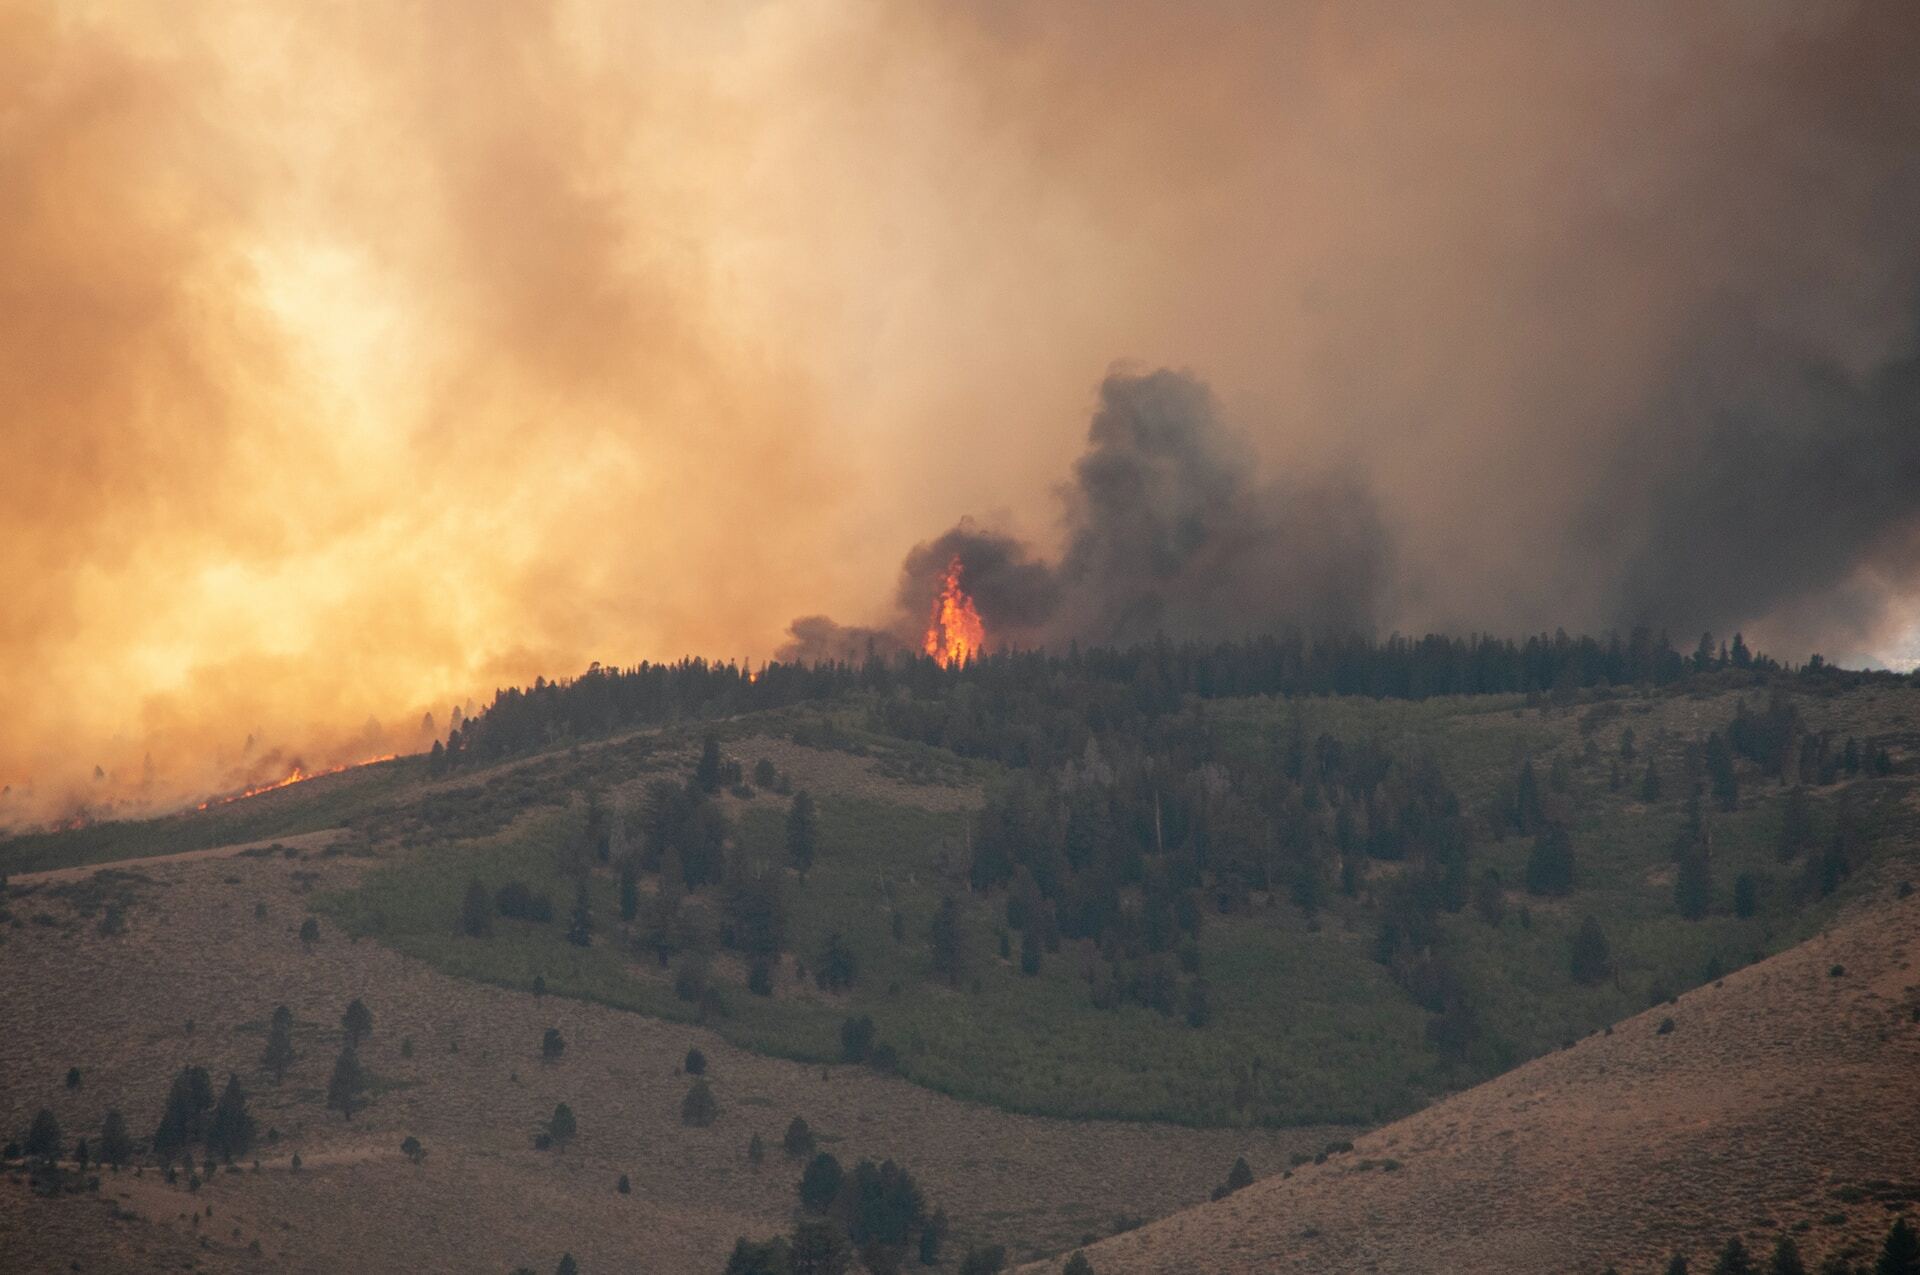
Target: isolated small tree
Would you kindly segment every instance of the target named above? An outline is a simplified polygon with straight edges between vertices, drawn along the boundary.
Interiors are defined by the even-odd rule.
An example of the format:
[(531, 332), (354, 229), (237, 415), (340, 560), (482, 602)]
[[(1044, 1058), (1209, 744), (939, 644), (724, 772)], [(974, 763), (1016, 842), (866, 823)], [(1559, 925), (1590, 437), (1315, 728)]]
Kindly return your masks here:
[(578, 1275), (578, 1267), (577, 1263), (570, 1253), (564, 1253), (555, 1269), (555, 1275)]
[(1890, 1228), (1874, 1268), (1874, 1275), (1920, 1275), (1920, 1236), (1904, 1216), (1896, 1219)]
[(798, 1184), (799, 1201), (803, 1209), (812, 1214), (825, 1214), (839, 1194), (845, 1175), (839, 1161), (830, 1152), (819, 1152), (809, 1161)]
[(1767, 1268), (1768, 1275), (1809, 1275), (1796, 1245), (1790, 1236), (1783, 1235), (1777, 1241)]
[(849, 1016), (843, 1021), (840, 1033), (843, 1060), (852, 1063), (865, 1062), (872, 1048), (877, 1028), (871, 1016)]
[(693, 1127), (703, 1128), (711, 1125), (717, 1118), (719, 1111), (717, 1102), (708, 1083), (703, 1079), (697, 1081), (691, 1086), (683, 1100), (681, 1115), (683, 1124)]
[(1660, 800), (1662, 789), (1660, 776), (1654, 758), (1649, 758), (1640, 789), (1640, 798), (1643, 803), (1651, 804)]
[(953, 986), (958, 986), (966, 971), (966, 950), (959, 905), (951, 896), (943, 900), (936, 913), (930, 932), (930, 948), (934, 972)]
[(997, 1275), (1006, 1267), (1006, 1254), (1004, 1246), (994, 1245), (990, 1246), (975, 1246), (969, 1249), (959, 1266), (959, 1275)]
[(1637, 755), (1636, 746), (1636, 733), (1630, 725), (1623, 729), (1620, 739), (1619, 750), (1620, 759), (1624, 762), (1632, 762)]
[(817, 830), (814, 800), (806, 790), (795, 792), (789, 809), (786, 825), (786, 847), (790, 861), (804, 875), (813, 865), (817, 848)]
[(542, 1061), (550, 1063), (556, 1061), (563, 1055), (566, 1047), (566, 1041), (557, 1027), (549, 1027), (544, 1032), (541, 1047)]
[(815, 1147), (815, 1137), (804, 1118), (795, 1115), (784, 1134), (782, 1144), (784, 1153), (788, 1156), (797, 1159), (811, 1155)]
[(1666, 1268), (1666, 1275), (1688, 1275), (1689, 1267), (1688, 1262), (1684, 1254), (1676, 1252), (1672, 1257)]
[(710, 734), (705, 737), (700, 758), (696, 766), (695, 781), (698, 789), (708, 794), (717, 793), (721, 788), (722, 762), (718, 739), (715, 735)]
[(284, 1005), (278, 1005), (271, 1013), (267, 1040), (261, 1060), (261, 1066), (272, 1075), (277, 1084), (281, 1081), (295, 1057), (291, 1037), (293, 1019), (290, 1009)]
[(299, 937), (303, 945), (310, 946), (319, 940), (319, 925), (316, 917), (309, 915), (303, 922), (299, 932)]
[(1254, 1178), (1247, 1160), (1244, 1156), (1236, 1158), (1225, 1183), (1230, 1194), (1252, 1184)]
[(1095, 1275), (1094, 1267), (1084, 1253), (1076, 1250), (1070, 1257), (1063, 1268), (1062, 1275)]
[(65, 1085), (68, 1090), (76, 1090), (81, 1087), (82, 1075), (78, 1067), (69, 1067), (65, 1077)]
[(574, 1114), (566, 1103), (558, 1103), (547, 1125), (546, 1132), (553, 1146), (563, 1148), (577, 1134), (577, 1125)]
[(343, 1014), (341, 1021), (347, 1044), (355, 1049), (371, 1035), (373, 1028), (373, 1018), (371, 1013), (360, 999), (356, 998), (349, 1003)]
[(796, 1225), (788, 1246), (788, 1269), (795, 1275), (843, 1275), (850, 1268), (853, 1258), (851, 1247), (837, 1225), (820, 1221), (802, 1221)]
[(630, 856), (622, 859), (619, 871), (618, 900), (619, 914), (623, 923), (635, 922), (639, 908), (638, 870), (634, 859)]
[(627, 1174), (623, 1173), (619, 1175), (616, 1186), (617, 1193), (624, 1195), (631, 1193), (631, 1185), (630, 1180)]
[(1589, 914), (1583, 921), (1573, 940), (1570, 963), (1572, 976), (1577, 983), (1590, 986), (1604, 981), (1611, 971), (1610, 945), (1596, 919)]
[(1682, 852), (1675, 875), (1675, 898), (1677, 910), (1682, 917), (1689, 920), (1703, 919), (1710, 911), (1712, 892), (1711, 864), (1706, 852), (1697, 845)]
[(245, 1156), (253, 1148), (255, 1137), (255, 1122), (247, 1110), (246, 1099), (237, 1074), (230, 1074), (229, 1080), (214, 1111), (207, 1133), (207, 1149), (210, 1156), (217, 1156), (226, 1164)]
[(688, 1050), (683, 1063), (683, 1069), (687, 1074), (698, 1077), (705, 1074), (707, 1063), (706, 1055), (698, 1048), (694, 1047)]
[(133, 1147), (126, 1122), (119, 1109), (110, 1109), (105, 1115), (98, 1143), (98, 1161), (116, 1170), (124, 1166), (132, 1157)]
[(43, 1107), (35, 1115), (30, 1125), (24, 1149), (27, 1156), (40, 1159), (50, 1164), (61, 1158), (64, 1147), (64, 1140), (58, 1120), (49, 1108)]
[(1526, 881), (1528, 890), (1536, 895), (1559, 896), (1572, 892), (1575, 880), (1574, 853), (1569, 832), (1562, 823), (1550, 823), (1545, 826), (1536, 838), (1526, 865)]
[(462, 904), (460, 922), (461, 931), (468, 937), (479, 938), (487, 937), (492, 933), (493, 902), (485, 886), (477, 877), (468, 883)]
[(415, 1136), (409, 1135), (403, 1141), (400, 1147), (401, 1152), (409, 1161), (417, 1166), (423, 1163), (427, 1155), (425, 1148)]
[(361, 1099), (367, 1086), (366, 1074), (358, 1061), (356, 1048), (351, 1042), (342, 1047), (337, 1058), (327, 1090), (327, 1109), (341, 1111), (344, 1118), (351, 1120), (354, 1110), (361, 1105)]
[(1730, 1237), (1718, 1256), (1713, 1271), (1713, 1275), (1757, 1275), (1756, 1267), (1749, 1253), (1738, 1236)]
[(829, 934), (826, 944), (816, 964), (816, 982), (824, 990), (838, 991), (850, 987), (855, 981), (857, 970), (855, 957), (837, 930)]
[(590, 890), (588, 881), (584, 878), (577, 883), (575, 901), (570, 917), (568, 929), (565, 936), (568, 942), (579, 947), (590, 947), (592, 942), (592, 920), (590, 906)]

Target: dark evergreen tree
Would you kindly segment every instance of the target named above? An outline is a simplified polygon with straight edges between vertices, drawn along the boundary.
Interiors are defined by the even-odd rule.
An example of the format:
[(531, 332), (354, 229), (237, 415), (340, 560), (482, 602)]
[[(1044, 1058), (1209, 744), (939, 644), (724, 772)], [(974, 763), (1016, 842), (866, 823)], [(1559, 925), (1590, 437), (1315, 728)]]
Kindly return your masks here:
[(704, 1075), (707, 1065), (707, 1059), (703, 1052), (697, 1047), (691, 1047), (686, 1053), (683, 1064), (683, 1069), (687, 1074), (698, 1077)]
[(632, 857), (623, 857), (620, 864), (618, 891), (620, 917), (622, 922), (631, 924), (637, 918), (639, 907), (638, 872), (637, 865)]
[(588, 881), (584, 877), (576, 884), (576, 898), (570, 917), (566, 938), (569, 943), (582, 948), (591, 946), (592, 938), (591, 895)]
[(958, 986), (966, 971), (966, 947), (959, 905), (951, 896), (943, 900), (936, 913), (930, 933), (930, 947), (934, 972), (953, 986)]
[(1713, 1275), (1758, 1275), (1755, 1264), (1739, 1236), (1730, 1237), (1718, 1256), (1713, 1271)]
[(1890, 1228), (1874, 1268), (1874, 1275), (1920, 1275), (1920, 1236), (1905, 1217), (1897, 1217)]
[(170, 1087), (161, 1122), (152, 1139), (152, 1148), (164, 1167), (186, 1154), (190, 1148), (204, 1139), (207, 1116), (214, 1102), (210, 1076), (204, 1067), (188, 1066), (176, 1075)]
[(484, 884), (477, 877), (467, 884), (461, 908), (460, 925), (461, 932), (469, 937), (478, 938), (488, 937), (492, 930), (493, 904)]
[(1688, 1275), (1689, 1267), (1687, 1259), (1683, 1254), (1676, 1252), (1666, 1267), (1666, 1275)]
[(206, 1138), (207, 1153), (228, 1164), (247, 1155), (254, 1145), (255, 1123), (247, 1109), (245, 1096), (237, 1074), (230, 1074), (229, 1080), (213, 1112)]
[(695, 769), (695, 785), (702, 793), (713, 794), (721, 790), (722, 764), (719, 742), (716, 736), (710, 734), (705, 737), (700, 758)]
[(1777, 1241), (1767, 1268), (1768, 1275), (1809, 1275), (1795, 1243), (1790, 1236), (1782, 1235)]
[(570, 1253), (564, 1253), (555, 1269), (555, 1275), (579, 1275), (577, 1263)]
[(812, 1155), (815, 1147), (815, 1138), (806, 1121), (798, 1116), (794, 1116), (783, 1136), (783, 1150), (788, 1156), (796, 1159)]
[(1610, 975), (1612, 967), (1610, 945), (1596, 918), (1589, 914), (1583, 921), (1573, 940), (1570, 960), (1572, 977), (1577, 983), (1590, 986), (1604, 981)]
[(949, 1220), (944, 1210), (936, 1210), (922, 1228), (918, 1242), (918, 1257), (922, 1266), (932, 1266), (938, 1263), (940, 1251), (950, 1230)]
[(351, 1120), (353, 1113), (361, 1104), (361, 1099), (367, 1086), (366, 1075), (358, 1060), (356, 1047), (349, 1039), (338, 1055), (329, 1083), (327, 1093), (327, 1106), (329, 1110), (339, 1110), (347, 1120)]
[(717, 1102), (708, 1083), (704, 1079), (695, 1081), (683, 1100), (681, 1112), (682, 1121), (685, 1125), (702, 1128), (710, 1126), (718, 1116), (719, 1110)]
[(1734, 892), (1734, 912), (1737, 917), (1743, 919), (1751, 918), (1757, 913), (1759, 902), (1759, 885), (1758, 880), (1753, 873), (1744, 873), (1736, 878)]
[(803, 1220), (796, 1225), (789, 1244), (788, 1255), (789, 1269), (793, 1275), (844, 1275), (852, 1263), (852, 1249), (837, 1227), (829, 1222)]
[(1676, 907), (1683, 918), (1690, 920), (1703, 919), (1710, 911), (1712, 892), (1711, 863), (1705, 851), (1697, 846), (1683, 852), (1676, 871), (1675, 882)]
[(291, 1037), (293, 1019), (290, 1009), (283, 1004), (275, 1007), (271, 1014), (267, 1040), (261, 1060), (261, 1066), (272, 1075), (276, 1083), (280, 1082), (295, 1058)]
[(1569, 832), (1564, 824), (1552, 823), (1545, 826), (1536, 838), (1526, 865), (1527, 890), (1538, 895), (1560, 896), (1571, 892), (1575, 882), (1574, 854)]
[(795, 792), (789, 809), (786, 825), (786, 847), (790, 861), (804, 875), (813, 865), (817, 848), (817, 830), (814, 800), (806, 790)]
[(31, 1122), (24, 1148), (27, 1157), (39, 1159), (50, 1164), (60, 1159), (64, 1150), (64, 1140), (58, 1120), (49, 1108), (43, 1107), (36, 1114)]
[(1243, 1156), (1236, 1159), (1227, 1177), (1225, 1184), (1229, 1192), (1234, 1192), (1252, 1184), (1254, 1178), (1249, 1165)]
[(1070, 1256), (1062, 1270), (1062, 1275), (1095, 1275), (1095, 1269), (1083, 1251), (1077, 1251)]
[(858, 1063), (866, 1061), (874, 1043), (876, 1031), (874, 1020), (869, 1016), (849, 1016), (843, 1021), (840, 1033), (842, 1049), (842, 1059), (847, 1062)]
[(117, 1170), (125, 1165), (131, 1158), (133, 1149), (128, 1127), (122, 1113), (117, 1109), (111, 1109), (105, 1114), (98, 1145), (98, 1157), (100, 1162)]
[(959, 1275), (998, 1275), (1006, 1267), (1006, 1255), (1004, 1246), (972, 1246), (963, 1258), (958, 1269)]
[(1619, 750), (1620, 761), (1629, 763), (1636, 759), (1637, 754), (1636, 737), (1633, 727), (1629, 726), (1623, 729), (1620, 739)]
[(1789, 791), (1783, 803), (1779, 847), (1780, 858), (1790, 860), (1815, 843), (1810, 804), (1804, 785), (1796, 784)]
[(577, 1134), (577, 1124), (574, 1114), (569, 1106), (564, 1102), (556, 1105), (554, 1111), (547, 1124), (545, 1132), (552, 1146), (563, 1149)]
[(544, 1032), (540, 1049), (542, 1061), (550, 1063), (555, 1062), (563, 1055), (566, 1048), (566, 1041), (557, 1027), (548, 1027)]
[(1043, 947), (1037, 935), (1037, 926), (1030, 926), (1022, 932), (1020, 959), (1020, 969), (1023, 974), (1031, 977), (1039, 974), (1042, 965)]
[(319, 928), (317, 918), (310, 915), (303, 922), (299, 932), (299, 937), (304, 945), (310, 946), (319, 939)]
[(854, 983), (857, 972), (855, 958), (837, 930), (829, 935), (825, 946), (816, 962), (815, 975), (818, 986), (825, 990), (844, 990)]
[(1732, 812), (1738, 808), (1738, 779), (1732, 751), (1724, 737), (1716, 732), (1709, 735), (1706, 746), (1706, 765), (1717, 808), (1724, 812)]
[(829, 1152), (820, 1152), (808, 1161), (798, 1185), (799, 1200), (803, 1209), (812, 1214), (825, 1215), (840, 1192), (845, 1175), (841, 1163)]
[(1528, 758), (1523, 762), (1517, 781), (1513, 820), (1516, 830), (1522, 835), (1534, 835), (1541, 831), (1545, 824), (1545, 819), (1539, 793), (1538, 784), (1532, 759)]
[(1643, 803), (1651, 804), (1660, 800), (1662, 789), (1660, 775), (1655, 761), (1650, 755), (1640, 788), (1640, 798)]
[(346, 1007), (342, 1019), (342, 1026), (346, 1041), (350, 1048), (356, 1048), (371, 1035), (373, 1028), (373, 1019), (371, 1013), (360, 999), (356, 998)]
[(739, 1238), (724, 1271), (724, 1275), (791, 1275), (788, 1243), (783, 1237), (778, 1237), (768, 1241), (754, 1242)]

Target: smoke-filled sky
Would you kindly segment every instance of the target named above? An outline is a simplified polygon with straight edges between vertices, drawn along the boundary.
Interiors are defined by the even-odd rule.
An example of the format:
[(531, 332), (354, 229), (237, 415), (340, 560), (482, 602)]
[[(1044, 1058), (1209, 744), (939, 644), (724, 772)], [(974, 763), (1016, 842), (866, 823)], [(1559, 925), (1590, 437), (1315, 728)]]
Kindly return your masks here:
[(887, 627), (948, 527), (991, 542), (1037, 591), (1004, 627), (1045, 637), (1225, 632), (1271, 621), (1507, 631), (1655, 623), (1681, 634), (1741, 627), (1777, 654), (1911, 660), (1920, 647), (1920, 364), (1920, 7), (1898, 0), (1233, 4), (467, 3), (0, 3), (0, 774), (15, 813), (208, 787), (297, 755), (315, 764), (413, 745), (421, 712), (595, 660), (772, 654), (801, 614)]

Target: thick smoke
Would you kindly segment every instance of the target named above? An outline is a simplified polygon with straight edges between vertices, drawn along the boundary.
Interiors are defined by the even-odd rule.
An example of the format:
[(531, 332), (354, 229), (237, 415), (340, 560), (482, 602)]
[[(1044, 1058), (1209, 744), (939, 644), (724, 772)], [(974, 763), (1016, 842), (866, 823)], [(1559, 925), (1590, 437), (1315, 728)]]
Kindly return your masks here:
[[(986, 529), (970, 518), (911, 551), (903, 564), (891, 645), (911, 648), (951, 561), (961, 561), (963, 586), (974, 600), (995, 646), (1127, 643), (1155, 638), (1208, 639), (1292, 629), (1332, 633), (1370, 632), (1383, 597), (1389, 556), (1386, 536), (1368, 490), (1353, 478), (1322, 474), (1283, 483), (1259, 479), (1253, 454), (1221, 421), (1208, 388), (1191, 375), (1165, 369), (1148, 373), (1113, 372), (1102, 383), (1085, 450), (1062, 487), (1064, 551), (1053, 565), (1013, 534)], [(796, 620), (782, 658), (845, 654), (875, 640), (875, 631), (844, 628), (821, 616)]]

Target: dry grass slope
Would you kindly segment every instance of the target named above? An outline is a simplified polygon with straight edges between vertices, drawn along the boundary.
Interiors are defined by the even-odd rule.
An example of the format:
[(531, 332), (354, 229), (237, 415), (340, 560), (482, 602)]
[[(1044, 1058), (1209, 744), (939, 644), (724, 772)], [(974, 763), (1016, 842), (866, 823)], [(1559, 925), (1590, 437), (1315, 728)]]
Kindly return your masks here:
[(1920, 892), (1901, 897), (1891, 865), (1872, 893), (1817, 938), (1619, 1025), (1358, 1139), (1353, 1152), (1262, 1180), (1224, 1200), (1191, 1209), (1086, 1250), (1098, 1275), (1332, 1271), (1429, 1272), (1658, 1271), (1675, 1249), (1692, 1253), (1696, 1270), (1731, 1233), (1768, 1248), (1784, 1229), (1814, 1258), (1879, 1241), (1896, 1209), (1912, 1209), (1920, 1190)]

